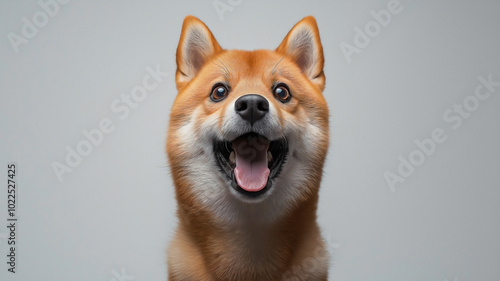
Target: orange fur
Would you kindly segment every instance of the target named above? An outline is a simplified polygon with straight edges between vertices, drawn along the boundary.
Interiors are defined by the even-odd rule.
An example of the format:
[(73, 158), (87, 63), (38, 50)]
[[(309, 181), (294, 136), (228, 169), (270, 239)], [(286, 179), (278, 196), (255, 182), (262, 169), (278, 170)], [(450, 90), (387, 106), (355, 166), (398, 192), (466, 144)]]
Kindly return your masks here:
[[(322, 93), (325, 84), (323, 52), (315, 19), (310, 16), (303, 19), (291, 30), (276, 50), (264, 50), (248, 51), (222, 49), (204, 23), (189, 15), (184, 22), (176, 58), (177, 63), (176, 84), (179, 91), (171, 111), (167, 143), (167, 151), (178, 203), (179, 226), (168, 253), (169, 281), (186, 280), (209, 281), (214, 280), (286, 280), (287, 276), (294, 276), (295, 280), (327, 280), (328, 255), (316, 259), (321, 268), (310, 274), (298, 275), (292, 271), (302, 266), (303, 260), (314, 256), (316, 250), (325, 248), (316, 219), (316, 211), (323, 166), (328, 147), (328, 109)], [(285, 204), (286, 209), (270, 222), (261, 220), (265, 214), (259, 204), (272, 205), (269, 200), (281, 200), (271, 194), (265, 203), (253, 204), (241, 202), (237, 214), (244, 214), (234, 221), (224, 221), (213, 207), (207, 205), (204, 199), (217, 200), (211, 194), (201, 192), (204, 178), (197, 178), (197, 173), (188, 169), (194, 159), (211, 159), (203, 147), (194, 146), (193, 136), (198, 140), (203, 139), (208, 120), (214, 120), (209, 124), (215, 132), (223, 130), (225, 115), (233, 101), (248, 93), (257, 93), (267, 99), (275, 110), (282, 129), (305, 133), (296, 135), (310, 151), (296, 150), (288, 157), (299, 159), (306, 163), (304, 181), (295, 197)], [(231, 87), (230, 94), (223, 102), (214, 103), (209, 97), (213, 84), (225, 80)], [(276, 81), (286, 83), (290, 88), (292, 99), (286, 105), (274, 98), (271, 88)], [(311, 57), (294, 48), (304, 42), (295, 34), (305, 28), (303, 36), (312, 35), (313, 51)], [(214, 205), (222, 212), (231, 208), (218, 201)], [(209, 43), (195, 53), (188, 53), (205, 41)], [(221, 178), (220, 190), (229, 189)], [(272, 186), (285, 189), (289, 186)], [(308, 142), (315, 144), (309, 149)]]

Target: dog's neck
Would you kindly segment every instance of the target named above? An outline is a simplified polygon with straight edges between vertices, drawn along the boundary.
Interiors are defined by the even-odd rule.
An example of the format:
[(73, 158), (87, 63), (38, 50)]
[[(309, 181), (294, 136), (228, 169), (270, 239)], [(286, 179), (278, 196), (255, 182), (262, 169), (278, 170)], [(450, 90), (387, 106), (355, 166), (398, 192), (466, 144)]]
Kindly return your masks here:
[(287, 269), (293, 261), (293, 257), (297, 255), (296, 251), (306, 242), (304, 237), (320, 236), (316, 221), (316, 210), (317, 196), (308, 202), (287, 213), (271, 224), (251, 215), (252, 211), (248, 210), (247, 214), (238, 221), (232, 224), (221, 224), (208, 213), (204, 214), (199, 211), (194, 215), (185, 214), (189, 220), (183, 219), (181, 214), (180, 229), (192, 240), (192, 244), (196, 246), (200, 254), (206, 262), (207, 271), (215, 276), (217, 280), (258, 280), (257, 276), (262, 276), (264, 270), (264, 275), (269, 275), (269, 280), (281, 280), (281, 276)]

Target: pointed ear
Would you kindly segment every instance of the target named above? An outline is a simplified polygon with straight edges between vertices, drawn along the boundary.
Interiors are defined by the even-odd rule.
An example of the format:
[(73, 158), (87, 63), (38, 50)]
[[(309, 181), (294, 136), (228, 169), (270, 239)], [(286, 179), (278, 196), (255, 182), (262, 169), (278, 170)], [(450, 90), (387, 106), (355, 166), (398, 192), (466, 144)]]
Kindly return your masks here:
[(319, 32), (315, 18), (312, 16), (308, 16), (299, 21), (289, 32), (276, 50), (278, 52), (291, 58), (308, 78), (322, 90), (324, 89), (325, 78), (323, 71), (324, 63), (323, 50), (320, 39)]
[(203, 22), (194, 16), (187, 16), (184, 20), (182, 28), (181, 35), (176, 55), (177, 68), (176, 75), (176, 80), (177, 88), (179, 89), (193, 79), (198, 72), (210, 57), (222, 50), (211, 32)]

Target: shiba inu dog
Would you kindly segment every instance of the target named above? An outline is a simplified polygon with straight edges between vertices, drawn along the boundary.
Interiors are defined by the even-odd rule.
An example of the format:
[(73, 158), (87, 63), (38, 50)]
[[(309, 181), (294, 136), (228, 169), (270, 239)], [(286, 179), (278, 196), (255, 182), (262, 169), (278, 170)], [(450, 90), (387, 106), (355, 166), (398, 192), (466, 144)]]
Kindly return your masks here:
[[(329, 258), (316, 221), (316, 212), (322, 172), (329, 141), (328, 108), (322, 93), (325, 83), (323, 52), (316, 20), (311, 16), (304, 18), (293, 27), (276, 50), (260, 50), (250, 51), (222, 49), (207, 26), (197, 18), (188, 15), (184, 21), (176, 56), (177, 67), (176, 82), (178, 93), (172, 108), (167, 140), (167, 152), (178, 203), (179, 226), (168, 251), (169, 281), (186, 280), (200, 281), (217, 280), (259, 281), (296, 280), (327, 280)], [(295, 271), (298, 267), (302, 268), (300, 275)]]

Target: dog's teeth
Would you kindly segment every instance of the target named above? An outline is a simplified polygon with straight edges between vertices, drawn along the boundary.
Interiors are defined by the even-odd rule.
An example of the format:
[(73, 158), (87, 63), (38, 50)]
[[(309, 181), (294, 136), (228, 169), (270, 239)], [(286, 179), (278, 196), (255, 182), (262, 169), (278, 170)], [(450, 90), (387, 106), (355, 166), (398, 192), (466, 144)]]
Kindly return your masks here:
[(236, 162), (235, 157), (235, 153), (236, 152), (232, 151), (229, 156), (229, 159), (232, 164), (234, 164)]
[(273, 159), (272, 153), (269, 151), (267, 153), (267, 158), (268, 162), (271, 162)]

